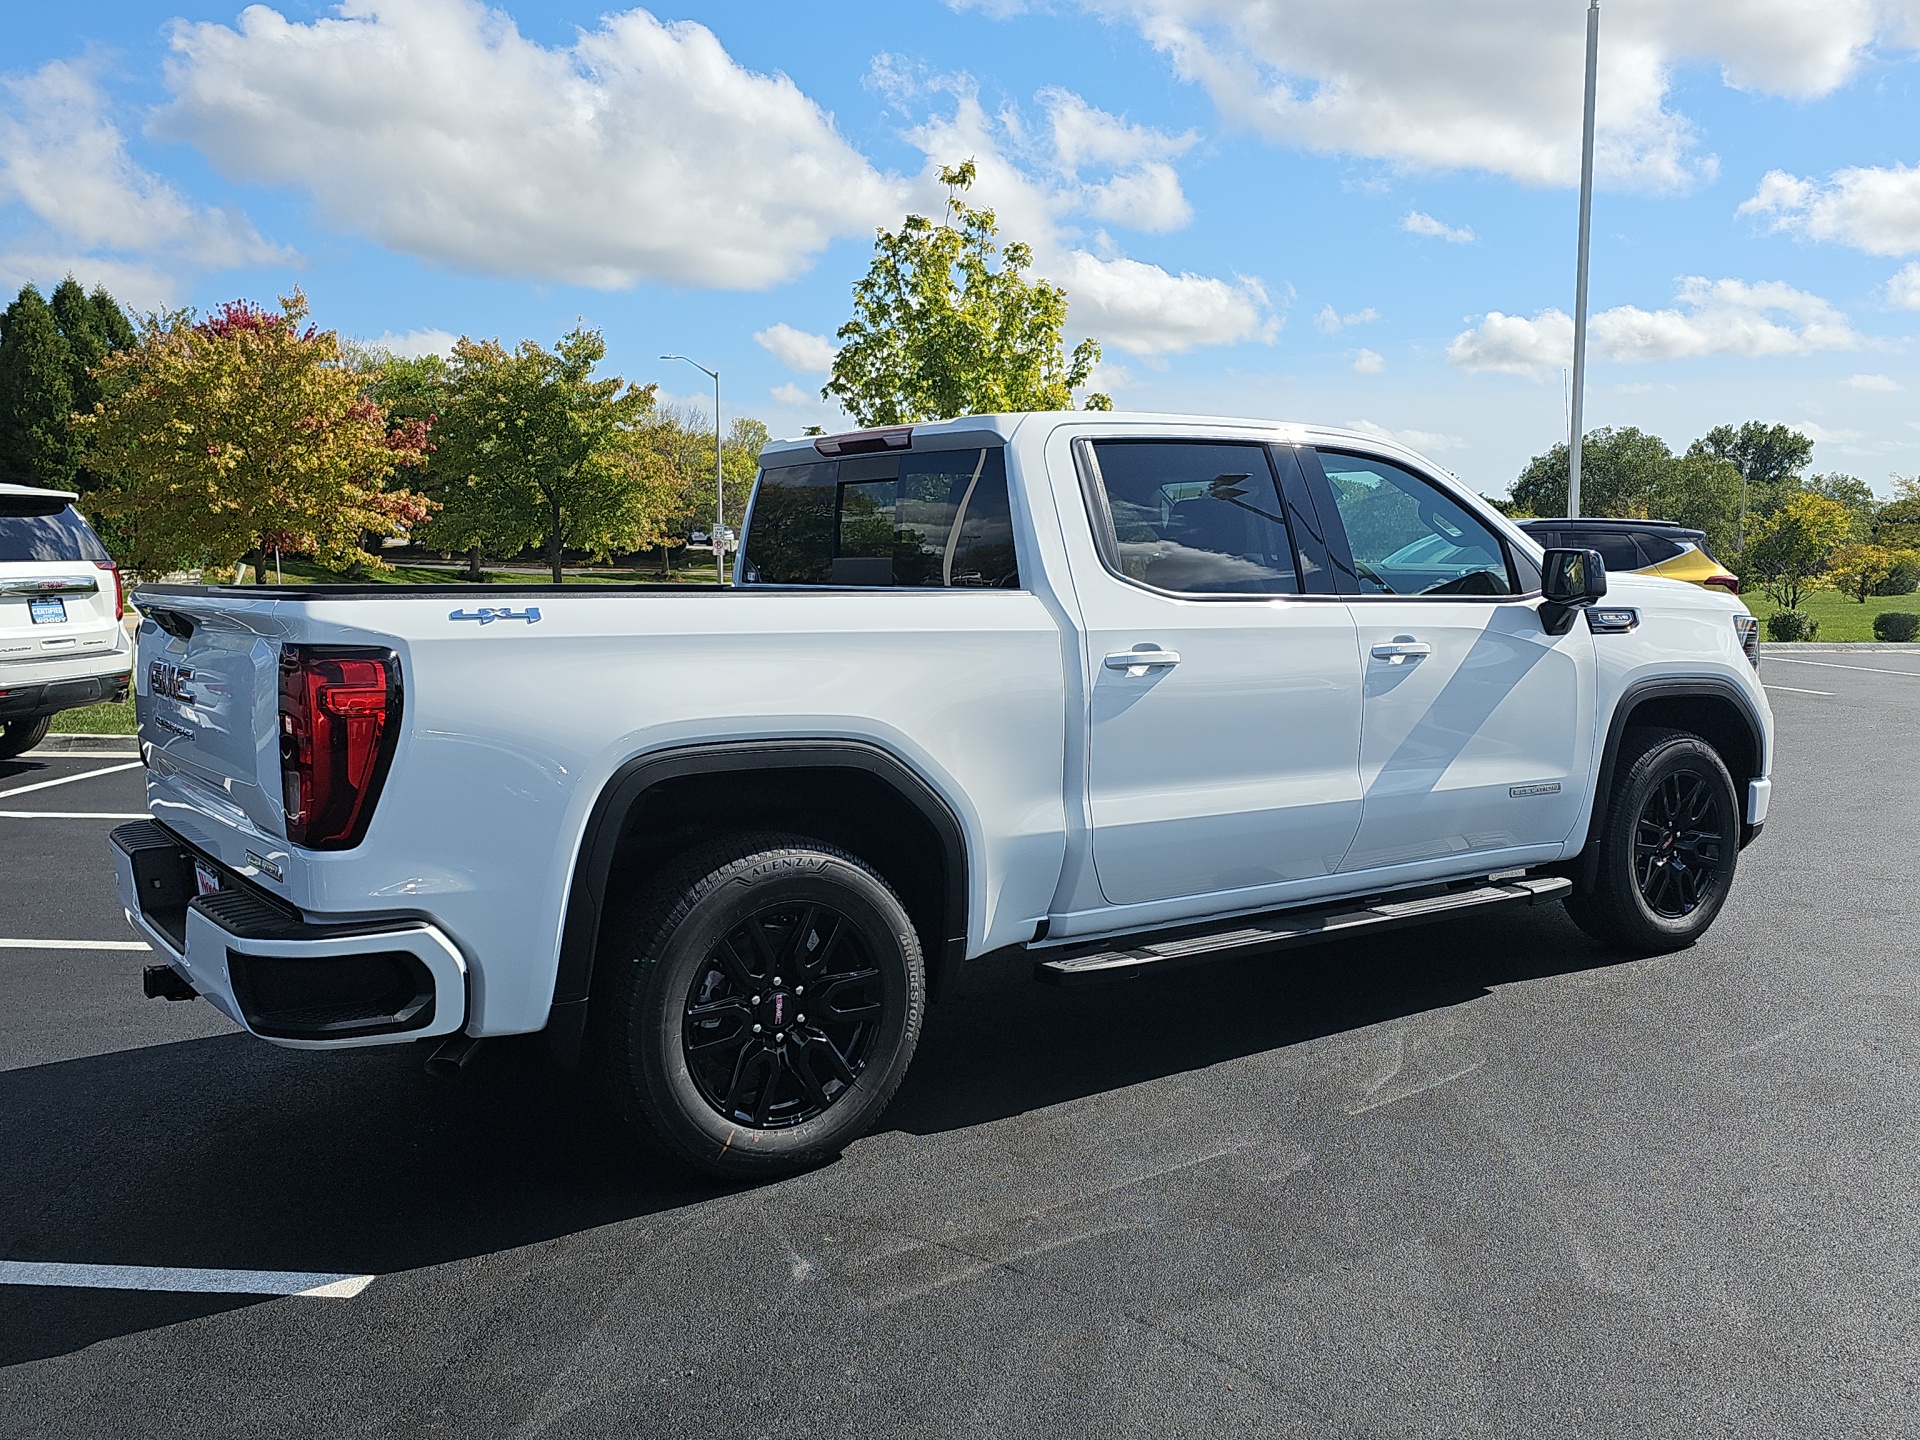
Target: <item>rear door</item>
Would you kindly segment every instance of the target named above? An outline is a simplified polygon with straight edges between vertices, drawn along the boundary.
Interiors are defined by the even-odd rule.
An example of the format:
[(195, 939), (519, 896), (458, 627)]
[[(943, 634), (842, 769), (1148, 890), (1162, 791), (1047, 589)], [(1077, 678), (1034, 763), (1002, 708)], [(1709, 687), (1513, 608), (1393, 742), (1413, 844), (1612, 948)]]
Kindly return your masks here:
[(1129, 439), (1078, 441), (1076, 456), (1101, 562), (1074, 576), (1089, 648), (1091, 710), (1088, 775), (1094, 861), (1102, 894), (1113, 904), (1144, 903), (1300, 882), (1309, 890), (1335, 873), (1359, 823), (1360, 672), (1352, 616), (1338, 595), (1306, 596), (1275, 467), (1292, 463), (1291, 452), (1241, 440)]
[(63, 496), (31, 493), (0, 486), (0, 666), (10, 662), (42, 662), (109, 651), (115, 647), (119, 622), (117, 579), (104, 546)]
[(1362, 821), (1343, 869), (1359, 872), (1419, 864), (1436, 873), (1450, 871), (1466, 857), (1545, 859), (1557, 853), (1581, 815), (1591, 772), (1595, 684), (1592, 634), (1582, 622), (1558, 637), (1547, 633), (1539, 617), (1539, 581), (1529, 562), (1435, 480), (1372, 455), (1302, 450), (1302, 465), (1322, 511), (1339, 517), (1328, 529), (1336, 569), (1349, 596), (1365, 678), (1359, 766), (1364, 796)]

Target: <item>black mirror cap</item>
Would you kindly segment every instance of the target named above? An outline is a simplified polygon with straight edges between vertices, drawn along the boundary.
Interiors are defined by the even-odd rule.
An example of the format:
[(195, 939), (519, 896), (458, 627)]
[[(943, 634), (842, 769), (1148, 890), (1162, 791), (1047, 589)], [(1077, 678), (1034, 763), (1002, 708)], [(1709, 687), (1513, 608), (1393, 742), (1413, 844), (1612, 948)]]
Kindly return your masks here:
[(1542, 563), (1543, 580), (1542, 588), (1545, 599), (1556, 604), (1577, 606), (1591, 603), (1606, 596), (1608, 590), (1605, 563), (1599, 552), (1589, 549), (1549, 549), (1544, 552)]

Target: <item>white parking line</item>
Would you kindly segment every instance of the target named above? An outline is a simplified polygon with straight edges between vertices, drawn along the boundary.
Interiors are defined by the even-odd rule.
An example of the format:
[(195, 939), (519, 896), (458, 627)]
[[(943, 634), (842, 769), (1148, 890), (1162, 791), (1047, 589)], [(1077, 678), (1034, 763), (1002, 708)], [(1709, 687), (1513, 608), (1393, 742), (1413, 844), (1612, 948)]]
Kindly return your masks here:
[(145, 941), (101, 941), (79, 940), (0, 938), (0, 949), (132, 951), (146, 952), (153, 948)]
[(145, 762), (134, 760), (125, 763), (58, 778), (0, 791), (0, 798), (7, 798), (22, 794), (141, 767)]
[(1769, 654), (1764, 657), (1767, 662), (1787, 663), (1853, 670), (1869, 673), (1905, 676), (1911, 678), (1920, 678), (1920, 671), (1887, 669), (1831, 662), (1822, 662)]
[(151, 818), (150, 812), (52, 812), (0, 810), (0, 818), (13, 819), (93, 819), (134, 820)]
[[(1796, 693), (1834, 698), (1836, 692), (1827, 692), (1796, 687), (1780, 685), (1769, 682), (1764, 686), (1768, 691), (1781, 690)], [(1, 816), (9, 812), (0, 812)]]
[(6, 1261), (0, 1261), (0, 1284), (53, 1287), (205, 1293), (253, 1294), (349, 1300), (363, 1291), (376, 1277), (368, 1275), (304, 1272), (260, 1271)]

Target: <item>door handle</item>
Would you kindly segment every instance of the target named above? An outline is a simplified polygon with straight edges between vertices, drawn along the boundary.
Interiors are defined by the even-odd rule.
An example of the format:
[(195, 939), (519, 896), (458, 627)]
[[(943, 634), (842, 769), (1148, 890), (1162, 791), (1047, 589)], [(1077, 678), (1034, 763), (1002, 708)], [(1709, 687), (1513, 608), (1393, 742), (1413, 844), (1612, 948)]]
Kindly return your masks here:
[(1180, 662), (1180, 654), (1154, 646), (1147, 648), (1111, 653), (1106, 656), (1104, 662), (1106, 668), (1123, 671), (1132, 676), (1144, 675), (1150, 669), (1171, 668)]
[(1424, 657), (1432, 654), (1432, 646), (1424, 642), (1398, 640), (1372, 646), (1371, 653), (1374, 658), (1384, 660), (1391, 665), (1402, 665), (1410, 658)]

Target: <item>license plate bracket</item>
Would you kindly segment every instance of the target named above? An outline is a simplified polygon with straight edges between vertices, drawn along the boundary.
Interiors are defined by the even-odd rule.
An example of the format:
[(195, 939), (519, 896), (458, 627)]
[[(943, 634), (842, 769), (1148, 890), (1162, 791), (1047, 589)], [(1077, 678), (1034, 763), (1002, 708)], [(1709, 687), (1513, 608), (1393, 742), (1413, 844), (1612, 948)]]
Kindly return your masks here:
[(214, 868), (195, 858), (193, 862), (193, 871), (197, 896), (207, 896), (219, 893), (223, 888), (221, 875)]
[(33, 624), (55, 624), (64, 623), (67, 618), (64, 601), (57, 597), (30, 599), (29, 604), (30, 617)]

